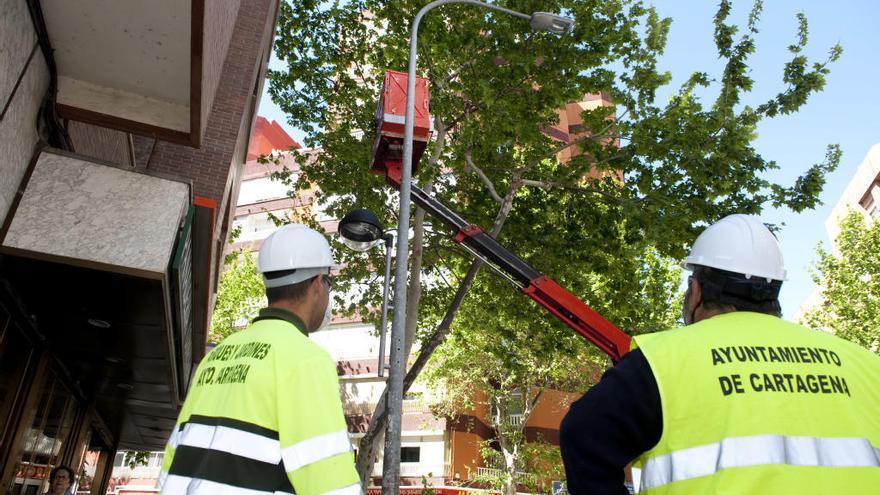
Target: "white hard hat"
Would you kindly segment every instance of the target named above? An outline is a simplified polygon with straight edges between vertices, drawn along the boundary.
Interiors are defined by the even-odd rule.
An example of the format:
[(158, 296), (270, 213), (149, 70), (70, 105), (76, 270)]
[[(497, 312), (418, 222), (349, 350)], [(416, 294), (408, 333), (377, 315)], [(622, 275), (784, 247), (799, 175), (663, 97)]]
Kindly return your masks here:
[(705, 229), (698, 237), (694, 243), (690, 253), (683, 261), (682, 267), (687, 270), (693, 270), (694, 264), (728, 271), (744, 275), (748, 278), (757, 277), (782, 281), (786, 280), (786, 271), (784, 267), (783, 257), (776, 238), (756, 216), (740, 214), (735, 214), (726, 217)]
[[(264, 240), (260, 250), (258, 262), (258, 271), (264, 274), (264, 281), (267, 288), (294, 284), (308, 279), (323, 273), (329, 273), (331, 269), (338, 269), (339, 265), (334, 263), (329, 243), (323, 235), (305, 225), (297, 224), (288, 224), (280, 228)], [(267, 272), (291, 271), (297, 270), (293, 273), (279, 278), (269, 278), (265, 276)]]

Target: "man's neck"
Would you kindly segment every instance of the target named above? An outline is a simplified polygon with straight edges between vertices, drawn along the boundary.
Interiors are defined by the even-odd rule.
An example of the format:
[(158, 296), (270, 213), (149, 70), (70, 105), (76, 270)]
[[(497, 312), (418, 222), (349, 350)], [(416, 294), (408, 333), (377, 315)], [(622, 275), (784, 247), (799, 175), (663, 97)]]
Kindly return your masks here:
[(300, 305), (292, 303), (288, 301), (276, 301), (275, 303), (269, 304), (268, 308), (274, 308), (284, 310), (289, 312), (293, 314), (301, 320), (305, 325), (307, 321), (305, 317), (304, 318), (305, 313), (304, 308)]
[(722, 308), (715, 308), (706, 310), (701, 307), (696, 310), (694, 317), (695, 322), (698, 322), (704, 320), (723, 314), (731, 313), (737, 311), (735, 307), (731, 306), (726, 306)]

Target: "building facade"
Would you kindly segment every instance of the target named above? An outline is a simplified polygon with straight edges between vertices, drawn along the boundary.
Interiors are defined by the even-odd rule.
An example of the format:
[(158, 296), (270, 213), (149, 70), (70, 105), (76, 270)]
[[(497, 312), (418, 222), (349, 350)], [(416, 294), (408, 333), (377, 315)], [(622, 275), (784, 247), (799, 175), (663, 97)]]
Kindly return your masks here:
[(0, 155), (5, 159), (0, 174), (0, 404), (0, 493), (18, 495), (45, 493), (50, 469), (63, 464), (76, 470), (78, 493), (105, 494), (109, 487), (117, 450), (161, 450), (173, 427), (195, 365), (201, 360), (225, 241), (235, 210), (235, 201), (270, 53), (278, 0), (161, 0), (154, 2), (6, 0), (0, 12)]
[(825, 223), (827, 233), (833, 242), (840, 232), (839, 223), (851, 210), (860, 213), (869, 219), (880, 220), (880, 143), (872, 146), (859, 165)]

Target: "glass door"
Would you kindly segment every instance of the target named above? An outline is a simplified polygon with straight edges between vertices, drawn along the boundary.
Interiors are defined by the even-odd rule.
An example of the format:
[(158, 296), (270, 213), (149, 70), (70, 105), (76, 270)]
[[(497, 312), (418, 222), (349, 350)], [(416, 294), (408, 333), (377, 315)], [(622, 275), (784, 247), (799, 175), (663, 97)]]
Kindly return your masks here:
[(43, 494), (48, 488), (50, 471), (58, 465), (60, 455), (68, 440), (76, 409), (76, 401), (54, 371), (49, 370), (41, 391), (36, 413), (25, 434), (21, 436), (22, 444), (16, 459), (12, 459), (16, 466), (14, 477), (6, 488), (6, 493), (10, 495), (22, 495)]
[(0, 463), (10, 449), (19, 415), (14, 411), (18, 410), (26, 392), (24, 378), (32, 367), (34, 360), (34, 347), (25, 337), (20, 328), (12, 321), (8, 312), (0, 304)]

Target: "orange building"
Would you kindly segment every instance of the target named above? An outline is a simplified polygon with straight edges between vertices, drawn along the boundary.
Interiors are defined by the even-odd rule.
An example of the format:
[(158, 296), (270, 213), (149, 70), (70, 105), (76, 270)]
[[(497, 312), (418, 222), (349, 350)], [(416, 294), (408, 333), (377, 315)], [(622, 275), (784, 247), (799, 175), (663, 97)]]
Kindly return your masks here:
[(288, 151), (291, 149), (300, 149), (302, 146), (287, 134), (281, 126), (274, 120), (270, 121), (263, 116), (257, 116), (254, 125), (254, 130), (248, 145), (247, 158), (248, 162), (255, 161), (259, 156), (264, 155), (268, 156), (274, 153)]

